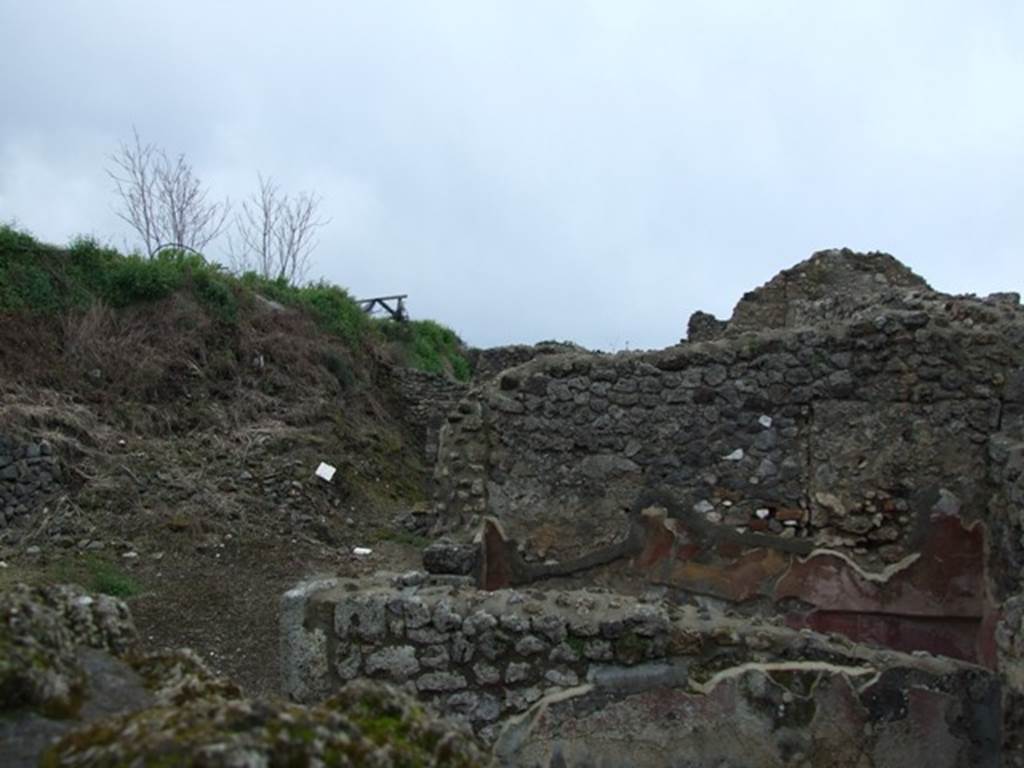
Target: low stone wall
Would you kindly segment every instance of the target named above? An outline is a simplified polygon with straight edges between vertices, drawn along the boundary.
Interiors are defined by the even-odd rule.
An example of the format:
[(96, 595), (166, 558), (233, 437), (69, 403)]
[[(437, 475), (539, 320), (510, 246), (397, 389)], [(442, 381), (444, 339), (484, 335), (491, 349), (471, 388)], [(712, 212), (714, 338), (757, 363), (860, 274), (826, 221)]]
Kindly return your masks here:
[(10, 523), (17, 517), (31, 512), (50, 494), (58, 489), (62, 476), (61, 466), (49, 443), (45, 441), (19, 443), (0, 435), (0, 527)]
[[(503, 717), (523, 712), (545, 694), (579, 685), (596, 664), (632, 664), (667, 656), (670, 639), (668, 614), (664, 609), (613, 595), (581, 592), (553, 597), (541, 593), (525, 594), (510, 590), (485, 592), (428, 581), (428, 577), (419, 574), (374, 582), (339, 580), (312, 593), (301, 588), (285, 595), (286, 611), (295, 611), (294, 603), (302, 604), (303, 634), (299, 636), (289, 629), (285, 659), (308, 658), (310, 646), (322, 649), (327, 661), (314, 673), (290, 680), (288, 693), (301, 700), (324, 694), (338, 684), (357, 677), (378, 678), (405, 685), (450, 713), (461, 715), (483, 730)], [(400, 587), (402, 580), (414, 582), (418, 586)]]
[(438, 719), (417, 701), (388, 686), (361, 681), (342, 688), (330, 701), (306, 708), (279, 699), (248, 699), (233, 681), (214, 674), (199, 656), (189, 649), (144, 650), (126, 604), (106, 594), (89, 594), (72, 585), (31, 586), (14, 582), (0, 587), (0, 763), (3, 768), (35, 768), (43, 766), (203, 766), (207, 768), (248, 768), (256, 766), (420, 766), (424, 768), (476, 768), (485, 758), (465, 727)]
[[(285, 692), (301, 702), (319, 699), (352, 678), (366, 677), (396, 682), (450, 715), (468, 720), (505, 765), (600, 765), (601, 744), (637, 747), (636, 759), (611, 764), (665, 765), (666, 755), (700, 762), (702, 745), (725, 760), (739, 755), (727, 732), (734, 731), (758, 759), (744, 764), (763, 766), (803, 764), (794, 754), (815, 765), (832, 750), (833, 764), (967, 766), (996, 765), (1002, 742), (999, 679), (982, 668), (952, 660), (877, 651), (765, 621), (724, 615), (705, 608), (671, 606), (596, 590), (480, 592), (461, 583), (432, 582), (421, 573), (367, 580), (336, 579), (302, 585), (283, 596), (282, 647)], [(690, 744), (672, 734), (683, 725)], [(872, 761), (859, 764), (857, 755), (869, 755)]]

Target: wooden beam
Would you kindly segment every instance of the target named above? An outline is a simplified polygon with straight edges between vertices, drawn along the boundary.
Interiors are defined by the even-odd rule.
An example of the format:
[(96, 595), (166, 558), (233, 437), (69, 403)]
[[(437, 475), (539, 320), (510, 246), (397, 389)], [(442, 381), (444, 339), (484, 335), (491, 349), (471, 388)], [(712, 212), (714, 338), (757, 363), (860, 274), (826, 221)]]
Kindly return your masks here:
[[(383, 296), (356, 300), (363, 310), (368, 314), (372, 313), (378, 306), (390, 315), (392, 319), (398, 322), (405, 322), (408, 318), (403, 301), (408, 298), (408, 294), (398, 294), (396, 295)], [(391, 306), (388, 302), (396, 302), (395, 306)]]

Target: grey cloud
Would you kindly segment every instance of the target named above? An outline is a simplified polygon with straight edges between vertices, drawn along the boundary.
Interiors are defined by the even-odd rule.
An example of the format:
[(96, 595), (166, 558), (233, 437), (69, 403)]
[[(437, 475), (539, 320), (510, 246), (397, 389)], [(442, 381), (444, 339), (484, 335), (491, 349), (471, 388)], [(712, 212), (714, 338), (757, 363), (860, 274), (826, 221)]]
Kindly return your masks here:
[(1024, 103), (1015, 95), (1024, 79), (1024, 9), (1012, 2), (823, 3), (601, 2), (487, 4), (474, 2), (135, 3), (125, 2), (35, 4), (0, 0), (0, 45), (9, 64), (0, 70), (0, 219), (16, 218), (41, 236), (57, 240), (85, 231), (122, 241), (103, 160), (135, 124), (146, 138), (187, 154), (214, 191), (237, 199), (252, 190), (257, 169), (273, 175), (287, 188), (317, 187), (331, 219), (317, 254), (317, 271), (361, 294), (408, 291), (413, 313), (443, 320), (478, 345), (568, 337), (595, 348), (664, 346), (680, 338), (689, 312), (701, 307), (725, 316), (741, 293), (819, 248), (837, 245), (892, 251), (941, 289), (983, 292), (1020, 287), (1023, 261)]

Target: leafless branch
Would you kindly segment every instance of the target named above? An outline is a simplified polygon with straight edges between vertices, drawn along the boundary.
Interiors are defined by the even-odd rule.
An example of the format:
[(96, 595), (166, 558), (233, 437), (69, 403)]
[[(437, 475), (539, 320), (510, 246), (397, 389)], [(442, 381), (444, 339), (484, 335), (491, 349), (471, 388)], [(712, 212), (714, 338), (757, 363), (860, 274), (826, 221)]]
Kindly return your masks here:
[(235, 218), (236, 239), (231, 242), (232, 260), (237, 271), (254, 270), (264, 277), (298, 283), (305, 279), (308, 272), (310, 255), (317, 245), (316, 232), (329, 221), (318, 216), (318, 208), (323, 199), (313, 192), (301, 192), (293, 199), (281, 194), (279, 188), (270, 177), (264, 177), (260, 173), (258, 190), (244, 203)]
[(133, 129), (133, 144), (121, 144), (120, 150), (109, 158), (113, 166), (107, 171), (114, 181), (121, 206), (116, 214), (136, 231), (148, 256), (152, 257), (161, 246), (170, 243), (179, 244), (200, 252), (224, 230), (230, 210), (229, 201), (209, 202), (206, 191), (183, 154), (172, 162), (165, 152), (151, 144), (143, 144), (137, 131)]
[(157, 221), (157, 149), (151, 144), (143, 145), (137, 130), (133, 129), (133, 144), (122, 143), (118, 152), (108, 157), (114, 167), (106, 171), (114, 182), (122, 206), (116, 212), (119, 217), (133, 228), (140, 238), (148, 256), (152, 256), (160, 244)]
[(249, 199), (242, 202), (240, 211), (235, 216), (235, 232), (238, 238), (237, 243), (229, 234), (229, 248), (233, 265), (237, 271), (254, 271), (263, 276), (273, 276), (274, 234), (277, 228), (281, 205), (278, 195), (278, 189), (271, 179), (258, 174), (259, 188)]

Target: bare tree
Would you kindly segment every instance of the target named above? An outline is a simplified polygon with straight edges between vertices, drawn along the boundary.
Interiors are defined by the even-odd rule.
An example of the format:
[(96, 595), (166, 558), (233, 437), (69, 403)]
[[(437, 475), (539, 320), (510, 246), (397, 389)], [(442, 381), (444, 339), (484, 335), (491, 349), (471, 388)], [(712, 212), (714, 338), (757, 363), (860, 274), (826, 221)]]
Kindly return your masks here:
[(194, 174), (191, 166), (181, 154), (172, 164), (161, 152), (161, 162), (158, 167), (157, 183), (159, 206), (158, 210), (160, 229), (166, 243), (183, 245), (200, 252), (222, 232), (227, 222), (230, 208), (228, 201), (220, 202), (208, 202), (206, 191)]
[(229, 247), (233, 264), (237, 271), (254, 271), (265, 277), (275, 277), (275, 233), (279, 226), (280, 212), (281, 208), (278, 189), (271, 179), (258, 174), (259, 188), (251, 197), (241, 203), (241, 210), (235, 215), (235, 230), (237, 234), (237, 241), (229, 237)]
[(118, 152), (108, 157), (115, 168), (108, 168), (107, 173), (115, 183), (121, 206), (116, 212), (118, 216), (132, 227), (140, 238), (148, 256), (152, 256), (161, 243), (157, 225), (156, 178), (157, 149), (151, 144), (142, 145), (137, 129), (133, 129), (134, 144), (122, 143)]
[(148, 256), (152, 257), (161, 246), (177, 244), (200, 252), (225, 229), (230, 208), (229, 202), (208, 202), (206, 191), (183, 154), (172, 161), (163, 150), (152, 144), (143, 144), (137, 130), (133, 130), (133, 142), (121, 144), (118, 152), (110, 156), (112, 167), (106, 171), (114, 182), (121, 204), (116, 214), (135, 230)]
[(252, 270), (269, 279), (284, 279), (291, 283), (302, 282), (308, 271), (310, 255), (317, 244), (316, 232), (329, 222), (317, 215), (322, 198), (314, 192), (301, 192), (293, 198), (281, 193), (273, 179), (258, 174), (258, 190), (241, 204), (241, 210), (235, 217), (236, 240), (232, 240), (230, 245), (233, 264), (238, 271)]

